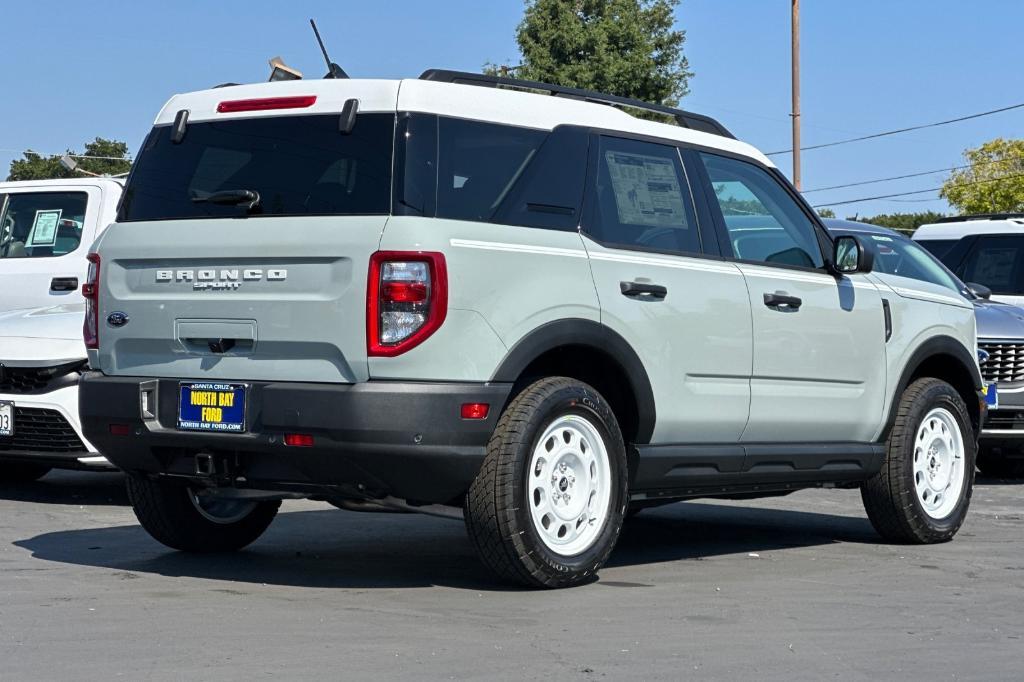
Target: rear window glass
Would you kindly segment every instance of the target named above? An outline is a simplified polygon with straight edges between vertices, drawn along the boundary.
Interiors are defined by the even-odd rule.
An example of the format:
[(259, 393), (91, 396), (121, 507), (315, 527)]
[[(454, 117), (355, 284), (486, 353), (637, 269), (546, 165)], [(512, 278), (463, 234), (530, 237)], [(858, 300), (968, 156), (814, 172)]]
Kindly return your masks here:
[(34, 192), (0, 195), (0, 258), (24, 258), (60, 256), (75, 251), (81, 243), (87, 205), (87, 194), (83, 192)]
[[(191, 123), (181, 143), (172, 143), (170, 126), (154, 127), (135, 164), (122, 203), (119, 221), (274, 215), (353, 215), (386, 214), (390, 211), (391, 174), (395, 118), (393, 114), (360, 114), (350, 135), (339, 132), (339, 116), (333, 115), (279, 116)], [(209, 200), (216, 193), (237, 193), (247, 191), (258, 194), (260, 201), (249, 209), (247, 202), (223, 203)]]

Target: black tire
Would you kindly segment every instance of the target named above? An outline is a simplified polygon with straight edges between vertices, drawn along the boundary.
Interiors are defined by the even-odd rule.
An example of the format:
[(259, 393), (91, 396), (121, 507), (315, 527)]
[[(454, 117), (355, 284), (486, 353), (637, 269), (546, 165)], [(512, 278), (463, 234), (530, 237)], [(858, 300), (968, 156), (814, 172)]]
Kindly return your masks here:
[[(912, 383), (899, 398), (896, 419), (888, 438), (886, 455), (880, 472), (865, 482), (860, 490), (869, 519), (876, 530), (886, 541), (905, 544), (928, 544), (948, 541), (954, 537), (966, 517), (972, 494), (976, 453), (975, 434), (963, 400), (949, 383), (933, 378), (923, 378)], [(936, 519), (926, 513), (914, 486), (914, 441), (922, 421), (929, 411), (940, 406), (953, 415), (961, 432), (964, 450), (962, 466), (964, 470), (963, 486), (956, 504), (944, 518)]]
[[(483, 563), (506, 580), (533, 587), (556, 588), (572, 586), (592, 579), (608, 558), (619, 536), (628, 502), (628, 471), (624, 443), (617, 421), (608, 404), (595, 389), (577, 380), (553, 376), (533, 383), (515, 397), (504, 411), (490, 440), (483, 465), (466, 498), (465, 519), (468, 533)], [(531, 517), (527, 488), (531, 456), (546, 428), (558, 418), (574, 414), (583, 416), (597, 429), (607, 451), (610, 476), (609, 507), (603, 526), (592, 543), (580, 553), (568, 556), (554, 552), (542, 541)]]
[(46, 475), (53, 468), (43, 465), (21, 462), (4, 462), (0, 464), (0, 482), (7, 483), (23, 483), (35, 481)]
[(191, 499), (191, 490), (186, 485), (129, 474), (126, 478), (128, 496), (140, 524), (154, 539), (171, 548), (183, 551), (203, 553), (235, 551), (247, 546), (261, 536), (275, 517), (280, 505), (280, 501), (263, 501), (253, 503), (251, 510), (241, 518), (227, 522), (216, 522), (201, 514)]
[(977, 460), (977, 466), (980, 472), (987, 477), (995, 478), (1014, 479), (1024, 478), (1024, 459), (1013, 458), (1007, 457), (1007, 448), (982, 445), (979, 450)]

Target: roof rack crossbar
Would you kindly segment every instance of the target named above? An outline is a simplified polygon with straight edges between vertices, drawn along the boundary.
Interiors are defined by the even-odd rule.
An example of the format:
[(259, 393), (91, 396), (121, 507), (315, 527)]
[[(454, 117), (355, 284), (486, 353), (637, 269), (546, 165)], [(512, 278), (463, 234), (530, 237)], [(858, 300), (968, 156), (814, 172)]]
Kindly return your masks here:
[(429, 69), (419, 76), (421, 80), (488, 87), (504, 86), (508, 87), (542, 92), (546, 92), (550, 95), (575, 99), (617, 107), (628, 107), (670, 116), (681, 127), (735, 139), (734, 135), (714, 118), (662, 105), (650, 103), (635, 99), (606, 94), (588, 90), (506, 77), (438, 69)]
[(975, 220), (989, 220), (1012, 219), (1024, 219), (1024, 213), (989, 213), (987, 214), (973, 214), (958, 216), (949, 216), (936, 219), (933, 223), (948, 223), (961, 222)]

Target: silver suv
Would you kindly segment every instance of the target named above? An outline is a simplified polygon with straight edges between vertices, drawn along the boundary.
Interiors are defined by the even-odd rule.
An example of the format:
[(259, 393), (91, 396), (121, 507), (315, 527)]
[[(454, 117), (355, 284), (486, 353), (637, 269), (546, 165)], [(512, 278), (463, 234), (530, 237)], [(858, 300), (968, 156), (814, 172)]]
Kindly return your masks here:
[[(264, 532), (284, 498), (306, 496), (349, 509), (399, 509), (462, 516), (483, 562), (506, 579), (534, 586), (563, 587), (590, 580), (611, 554), (627, 511), (689, 498), (781, 494), (808, 487), (860, 487), (871, 522), (890, 542), (936, 542), (951, 539), (964, 520), (971, 496), (977, 433), (983, 414), (972, 303), (940, 286), (870, 275), (874, 252), (854, 236), (832, 240), (816, 216), (767, 158), (707, 117), (590, 92), (470, 74), (430, 71), (418, 79), (293, 81), (230, 87), (176, 96), (162, 110), (134, 165), (117, 221), (102, 235), (90, 256), (85, 333), (92, 368), (79, 385), (85, 435), (128, 476), (130, 499), (143, 526), (160, 542), (185, 551), (237, 550)], [(633, 117), (628, 108), (650, 110), (677, 125)]]

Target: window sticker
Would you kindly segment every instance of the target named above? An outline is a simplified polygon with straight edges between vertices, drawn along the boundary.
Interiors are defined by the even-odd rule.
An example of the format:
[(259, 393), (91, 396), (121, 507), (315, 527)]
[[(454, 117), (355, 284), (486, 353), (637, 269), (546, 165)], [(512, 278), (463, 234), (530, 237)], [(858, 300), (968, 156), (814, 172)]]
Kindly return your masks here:
[(605, 156), (617, 208), (620, 223), (648, 226), (663, 226), (686, 227), (684, 201), (674, 164), (671, 160), (654, 156), (612, 151), (606, 151)]
[(62, 209), (55, 210), (40, 210), (36, 211), (34, 221), (30, 233), (27, 246), (31, 247), (42, 246), (54, 246), (56, 241), (58, 224), (59, 225), (62, 213)]

